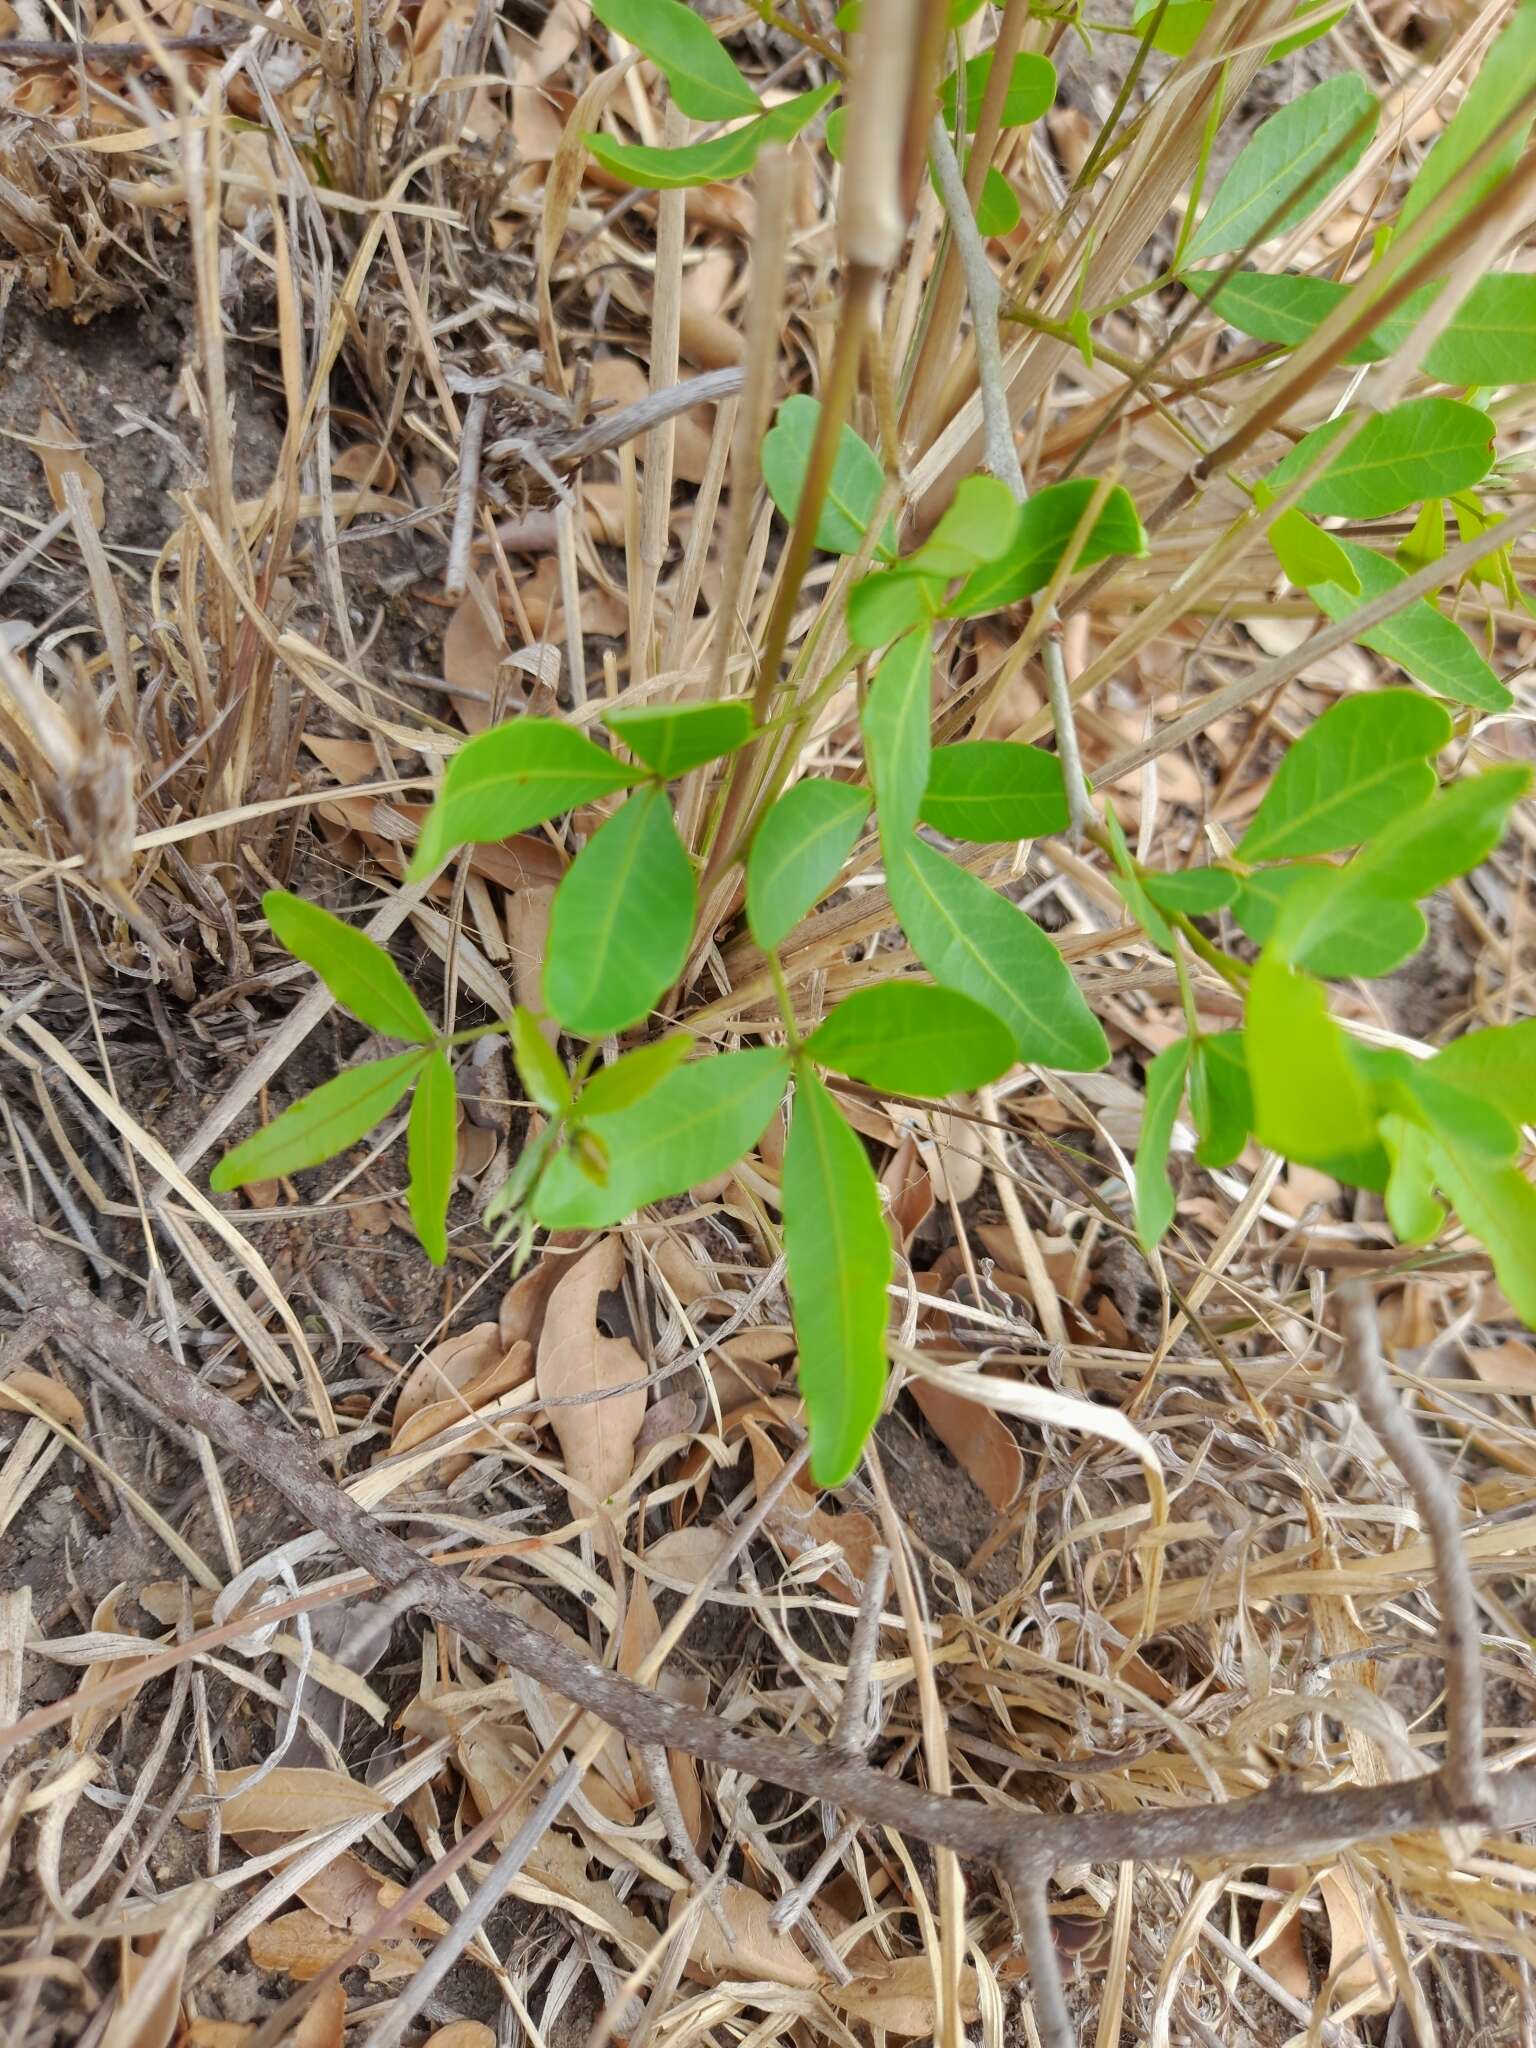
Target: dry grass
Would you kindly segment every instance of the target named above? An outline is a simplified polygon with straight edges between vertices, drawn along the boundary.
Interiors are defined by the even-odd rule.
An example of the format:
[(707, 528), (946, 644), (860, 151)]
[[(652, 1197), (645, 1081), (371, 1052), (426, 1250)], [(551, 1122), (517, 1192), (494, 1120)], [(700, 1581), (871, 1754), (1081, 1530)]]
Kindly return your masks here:
[[(205, 1173), (223, 1143), (361, 1048), (264, 931), (257, 899), (275, 881), (355, 917), (461, 1025), (527, 993), (568, 842), (553, 831), (482, 850), (425, 890), (400, 879), (435, 778), (461, 739), (505, 712), (750, 688), (775, 609), (788, 623), (792, 765), (836, 772), (856, 758), (858, 669), (834, 630), (851, 565), (822, 560), (792, 589), (754, 465), (769, 403), (827, 378), (840, 332), (834, 164), (814, 140), (744, 184), (658, 199), (605, 186), (577, 139), (597, 125), (660, 141), (676, 121), (648, 70), (609, 58), (581, 0), (493, 13), (425, 2), (355, 36), (351, 9), (216, 6), (222, 49), (167, 49), (204, 17), (116, 0), (90, 32), (139, 54), (12, 62), (0, 138), (8, 320), (49, 366), (65, 313), (124, 332), (173, 300), (188, 344), (152, 428), (117, 442), (117, 417), (15, 416), (0, 637), (0, 1111), (8, 1174), (105, 1298), (215, 1385), (321, 1442), (357, 1500), (598, 1661), (758, 1727), (831, 1734), (875, 1545), (893, 1564), (872, 1677), (873, 1758), (893, 1773), (1058, 1811), (1115, 1811), (1415, 1774), (1443, 1747), (1433, 1560), (1414, 1502), (1341, 1391), (1328, 1303), (1337, 1274), (1371, 1281), (1399, 1387), (1455, 1471), (1484, 1636), (1491, 1751), (1506, 1764), (1531, 1754), (1530, 1559), (1536, 1555), (1536, 1354), (1467, 1241), (1400, 1252), (1372, 1202), (1255, 1150), (1218, 1175), (1176, 1149), (1178, 1224), (1151, 1265), (1133, 1247), (1126, 1182), (1148, 1060), (1184, 1028), (1173, 978), (1128, 925), (1099, 855), (1061, 844), (983, 866), (1055, 932), (1117, 1048), (1103, 1076), (1019, 1073), (943, 1118), (849, 1092), (883, 1175), (902, 1259), (893, 1404), (863, 1479), (819, 1502), (784, 1467), (800, 1440), (776, 1220), (778, 1149), (592, 1249), (558, 1242), (515, 1287), (476, 1219), (527, 1128), (499, 1059), (466, 1070), (452, 1261), (439, 1284), (406, 1233), (399, 1131), (306, 1180), (216, 1206)], [(0, 1781), (0, 1990), (10, 2041), (232, 2048), (276, 2012), (309, 2048), (476, 2020), (440, 2048), (607, 2033), (628, 2043), (1036, 2039), (1009, 1898), (987, 1873), (676, 1755), (639, 1754), (390, 1601), (82, 1354), (20, 1328), (2, 1359), (0, 1719), (29, 1734)], [(1536, 2040), (1525, 1921), (1536, 1858), (1523, 1840), (1416, 1837), (1289, 1869), (1080, 1869), (1050, 1902), (1084, 2042)], [(1115, 95), (1065, 29), (1010, 4), (1001, 33), (1057, 54), (1070, 98), (994, 154), (1025, 203), (1006, 250), (1004, 363), (1026, 476), (1114, 474), (1147, 512), (1267, 405), (1274, 365), (1171, 291), (1151, 291), (1197, 159), (1219, 67), (1153, 63), (1122, 116), (1125, 148), (1075, 191)], [(1174, 866), (1237, 838), (1286, 739), (1380, 668), (1284, 589), (1244, 492), (1219, 470), (1136, 561), (1054, 592), (1086, 769), (1142, 856)], [(1364, 0), (1303, 65), (1357, 66), (1386, 102), (1378, 141), (1283, 257), (1332, 274), (1389, 214), (1507, 10)], [(960, 279), (926, 181), (855, 413), (873, 443), (890, 392), (906, 393), (893, 509), (920, 529), (979, 458), (982, 413)], [(1531, 816), (1452, 896), (1424, 963), (1341, 997), (1367, 1041), (1419, 1046), (1529, 1009)], [(942, 649), (938, 731), (1033, 738), (1050, 730), (1038, 633), (986, 622)], [(849, 887), (784, 949), (803, 1014), (902, 959), (872, 844)], [(767, 969), (737, 930), (730, 876), (677, 1014), (724, 1047), (776, 1027)], [(1462, 735), (1478, 760), (1525, 754), (1530, 621), (1473, 584), (1453, 599), (1521, 700)], [(798, 91), (823, 79), (826, 6), (746, 11), (733, 49), (761, 85)], [(741, 392), (577, 459), (585, 426), (691, 374), (741, 366)], [(1317, 363), (1260, 442), (1266, 463), (1365, 375)], [(1234, 26), (1233, 123), (1282, 7), (1220, 0)], [(153, 546), (121, 539), (149, 446), (176, 447)], [(1081, 291), (1108, 316), (1089, 367), (1061, 331)], [(531, 1849), (502, 1896), (481, 1881), (541, 1799)], [(0, 0), (0, 34), (66, 35), (55, 10)], [(594, 1445), (591, 1374), (634, 1411)], [(1528, 446), (1532, 399), (1500, 402), (1500, 452)], [(1529, 230), (1503, 216), (1478, 229), (1487, 263)], [(1226, 983), (1199, 968), (1201, 1013), (1234, 1015)], [(700, 785), (682, 811), (702, 853), (713, 793)], [(1501, 509), (1528, 515), (1516, 464)]]

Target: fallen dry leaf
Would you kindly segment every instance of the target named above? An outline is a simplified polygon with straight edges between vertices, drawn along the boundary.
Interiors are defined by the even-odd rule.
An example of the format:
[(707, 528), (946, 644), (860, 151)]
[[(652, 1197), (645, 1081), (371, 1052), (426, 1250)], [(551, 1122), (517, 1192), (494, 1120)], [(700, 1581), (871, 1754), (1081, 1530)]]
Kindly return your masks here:
[(482, 2022), (470, 2020), (457, 2020), (444, 2025), (429, 2036), (424, 2048), (496, 2048), (496, 2037), (494, 2031)]
[(907, 1386), (923, 1417), (999, 1514), (1012, 1505), (1024, 1483), (1024, 1458), (1018, 1444), (996, 1411), (928, 1381), (914, 1377)]
[[(771, 1902), (740, 1883), (727, 1883), (716, 1896), (713, 1910), (701, 1915), (687, 1969), (695, 1980), (711, 1985), (727, 1980), (742, 1982), (766, 1981), (809, 1989), (823, 1984), (820, 1967), (801, 1949), (793, 1934), (775, 1930), (771, 1924)], [(687, 1906), (681, 1894), (672, 1903), (673, 1918)]]
[(603, 1337), (596, 1324), (600, 1296), (619, 1287), (623, 1269), (622, 1239), (612, 1232), (574, 1263), (551, 1292), (539, 1341), (537, 1379), (540, 1398), (560, 1446), (574, 1501), (580, 1506), (609, 1498), (623, 1487), (632, 1470), (635, 1439), (646, 1415), (645, 1365), (628, 1339)]
[[(275, 1833), (294, 1833), (329, 1827), (367, 1815), (381, 1816), (391, 1811), (390, 1801), (352, 1778), (325, 1769), (277, 1767), (244, 1793), (241, 1785), (256, 1774), (254, 1767), (216, 1772), (224, 1826), (232, 1832), (257, 1831)], [(197, 1816), (188, 1816), (189, 1825), (201, 1825)]]
[[(320, 1974), (347, 1953), (354, 1938), (347, 1932), (329, 1927), (322, 1918), (305, 1907), (267, 1922), (251, 1932), (247, 1945), (251, 1960), (258, 1969), (281, 1971), (303, 1983)], [(420, 1950), (408, 1941), (381, 1939), (374, 1952), (378, 1959), (370, 1966), (370, 1976), (377, 1981), (389, 1981), (414, 1974), (424, 1960)]]
[(342, 2048), (347, 2002), (346, 1991), (340, 1978), (335, 1978), (323, 1985), (307, 2007), (296, 2025), (293, 2038), (297, 2048)]
[(1536, 1348), (1519, 1339), (1510, 1339), (1496, 1345), (1466, 1348), (1465, 1354), (1479, 1382), (1501, 1391), (1536, 1396)]
[[(937, 2018), (933, 1973), (925, 1956), (897, 1959), (883, 1974), (858, 1977), (845, 1986), (823, 1984), (823, 1993), (838, 2010), (876, 2031), (907, 2038), (929, 2037), (935, 2033)], [(961, 1969), (959, 1989), (960, 2017), (967, 2022), (976, 2020), (979, 2010), (978, 1980), (974, 1966), (966, 1965)]]

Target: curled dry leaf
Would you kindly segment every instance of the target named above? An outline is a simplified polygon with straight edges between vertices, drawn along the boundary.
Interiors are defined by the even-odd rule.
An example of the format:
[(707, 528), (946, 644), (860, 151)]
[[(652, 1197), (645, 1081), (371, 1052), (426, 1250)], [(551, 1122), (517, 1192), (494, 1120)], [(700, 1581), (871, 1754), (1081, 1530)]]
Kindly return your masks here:
[[(701, 1915), (687, 1967), (688, 1975), (709, 1986), (728, 1980), (739, 1982), (771, 1982), (807, 1989), (823, 1986), (819, 1966), (804, 1953), (792, 1933), (778, 1931), (771, 1925), (771, 1902), (743, 1884), (729, 1883), (717, 1894), (713, 1911)], [(686, 1908), (686, 1900), (680, 1895), (673, 1900), (673, 1918)]]
[[(400, 1887), (383, 1877), (352, 1851), (344, 1851), (297, 1888), (302, 1902), (330, 1926), (355, 1933), (370, 1924), (400, 1896)], [(448, 1923), (427, 1905), (419, 1903), (406, 1912), (405, 1921), (414, 1932), (435, 1937), (445, 1932)]]
[(49, 495), (56, 509), (62, 511), (66, 506), (65, 479), (70, 474), (77, 476), (84, 490), (93, 523), (98, 532), (103, 528), (105, 512), (103, 477), (88, 458), (80, 441), (51, 410), (44, 408), (39, 415), (37, 433), (31, 445), (44, 471)]
[[(532, 1378), (532, 1346), (517, 1342), (490, 1369), (469, 1382), (458, 1395), (448, 1397), (417, 1410), (394, 1435), (391, 1448), (398, 1453), (406, 1452), (465, 1421), (469, 1413), (477, 1412)], [(499, 1440), (492, 1426), (456, 1439), (453, 1449), (456, 1455), (494, 1447)], [(453, 1476), (444, 1466), (439, 1475), (445, 1482)]]
[(554, 1231), (548, 1239), (537, 1263), (521, 1276), (503, 1296), (499, 1310), (499, 1325), (503, 1345), (509, 1348), (517, 1342), (527, 1342), (536, 1348), (541, 1337), (549, 1300), (560, 1281), (572, 1270), (572, 1260), (568, 1255), (584, 1243), (584, 1233)]
[(254, 2024), (199, 2017), (190, 2023), (186, 2037), (187, 2048), (240, 2048), (255, 2032)]
[[(135, 1659), (109, 1659), (90, 1666), (77, 1691), (82, 1705), (71, 1720), (71, 1745), (82, 1754), (94, 1748), (101, 1733), (125, 1712), (135, 1693), (116, 1693), (102, 1703), (93, 1703), (93, 1698), (123, 1673), (132, 1670)], [(117, 1606), (126, 1587), (119, 1585), (111, 1590), (93, 1611), (92, 1630), (104, 1634), (117, 1634), (122, 1631)]]
[(669, 1232), (659, 1236), (652, 1248), (652, 1255), (662, 1276), (680, 1304), (689, 1310), (701, 1301), (717, 1297), (718, 1283), (713, 1273), (687, 1240)]
[(908, 1384), (915, 1403), (932, 1429), (997, 1512), (1005, 1512), (1017, 1497), (1024, 1483), (1024, 1456), (1006, 1425), (993, 1410), (916, 1377)]
[[(138, 1604), (156, 1620), (167, 1626), (177, 1626), (181, 1616), (183, 1582), (163, 1580), (150, 1582), (139, 1589), (136, 1597)], [(190, 1590), (191, 1617), (196, 1626), (205, 1627), (211, 1623), (216, 1595), (209, 1589), (193, 1586)]]
[(539, 1342), (537, 1375), (539, 1395), (560, 1446), (574, 1501), (579, 1507), (607, 1499), (622, 1488), (632, 1471), (635, 1441), (646, 1412), (645, 1365), (627, 1339), (605, 1338), (596, 1327), (600, 1296), (619, 1288), (623, 1269), (622, 1239), (613, 1232), (580, 1257), (560, 1279), (550, 1295)]
[[(241, 1785), (256, 1774), (253, 1767), (215, 1773), (225, 1827), (232, 1832), (298, 1833), (333, 1826), (367, 1816), (381, 1816), (391, 1811), (391, 1802), (370, 1788), (342, 1774), (321, 1769), (277, 1767), (244, 1793)], [(188, 1816), (188, 1825), (199, 1825), (198, 1816)]]
[(482, 733), (494, 722), (500, 666), (509, 651), (495, 596), (480, 578), (472, 576), (443, 636), (443, 669), (453, 704), (466, 731), (472, 735)]
[(31, 1414), (33, 1405), (78, 1434), (85, 1429), (87, 1418), (83, 1406), (70, 1389), (48, 1374), (28, 1368), (17, 1368), (0, 1383), (0, 1412)]
[(691, 1393), (675, 1392), (664, 1397), (649, 1408), (636, 1438), (635, 1449), (637, 1455), (657, 1444), (688, 1435), (692, 1430), (697, 1410), (697, 1400)]
[(502, 1340), (498, 1324), (488, 1320), (444, 1340), (414, 1366), (402, 1384), (395, 1405), (392, 1422), (392, 1441), (396, 1443), (414, 1415), (468, 1387), (498, 1364), (510, 1346)]
[[(1334, 2000), (1341, 2005), (1362, 1998), (1361, 2013), (1381, 2013), (1396, 2003), (1393, 1965), (1377, 1935), (1363, 1920), (1348, 1872), (1335, 1868), (1323, 1871), (1316, 1884), (1328, 1919), (1330, 1969), (1350, 1958), (1334, 1986)], [(1303, 1944), (1301, 1915), (1299, 1911), (1262, 1953), (1261, 1961), (1296, 1997), (1310, 2001), (1312, 1993)], [(1303, 1868), (1275, 1867), (1268, 1873), (1273, 1887), (1293, 1892), (1309, 1882)], [(1259, 1912), (1258, 1932), (1261, 1936), (1285, 1908), (1279, 1901), (1265, 1901)]]

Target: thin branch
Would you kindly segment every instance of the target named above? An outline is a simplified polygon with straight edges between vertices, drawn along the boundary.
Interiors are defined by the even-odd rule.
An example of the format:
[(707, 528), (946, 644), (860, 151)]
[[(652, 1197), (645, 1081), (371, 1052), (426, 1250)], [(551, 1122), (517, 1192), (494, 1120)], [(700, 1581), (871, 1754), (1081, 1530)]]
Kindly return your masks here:
[(1008, 404), (1000, 337), (1002, 294), (975, 220), (954, 148), (942, 118), (935, 115), (930, 132), (930, 149), (935, 175), (963, 272), (971, 305), (978, 383), (984, 423), (983, 466), (1023, 504), (1028, 494), (1018, 455)]
[(1066, 2003), (1065, 1991), (1049, 1913), (1045, 1880), (1037, 1875), (1024, 1875), (1015, 1882), (1015, 1908), (1029, 1969), (1032, 2005), (1043, 2048), (1077, 2048), (1077, 2036)]
[(445, 576), (445, 595), (451, 598), (461, 597), (467, 586), (477, 510), (483, 440), (489, 405), (489, 395), (477, 392), (470, 400), (461, 428), (455, 511)]
[(393, 1999), (382, 2017), (366, 2038), (362, 2048), (393, 2048), (506, 1894), (506, 1890), (578, 1788), (586, 1765), (578, 1756), (569, 1761), (499, 1855), (494, 1864), (436, 1944), (424, 1965)]
[(1349, 1282), (1339, 1288), (1341, 1330), (1344, 1342), (1340, 1373), (1359, 1410), (1407, 1482), (1432, 1543), (1445, 1667), (1446, 1752), (1442, 1772), (1453, 1809), (1471, 1825), (1486, 1825), (1495, 1803), (1484, 1755), (1483, 1680), (1476, 1595), (1463, 1544), (1460, 1511), (1450, 1484), (1391, 1386), (1381, 1352), (1379, 1330), (1372, 1297), (1363, 1283)]
[(710, 1886), (712, 1874), (702, 1862), (691, 1839), (672, 1778), (666, 1750), (656, 1745), (644, 1745), (639, 1752), (649, 1781), (652, 1801), (663, 1824), (674, 1859), (685, 1875), (702, 1890)]
[[(1040, 1814), (970, 1798), (936, 1796), (797, 1736), (750, 1732), (621, 1678), (533, 1627), (421, 1554), (377, 1520), (325, 1475), (308, 1442), (258, 1418), (184, 1369), (90, 1292), (0, 1179), (0, 1258), (35, 1311), (51, 1311), (162, 1413), (205, 1433), (288, 1501), (308, 1529), (318, 1530), (385, 1588), (417, 1580), (420, 1610), (602, 1720), (636, 1745), (659, 1744), (819, 1800), (958, 1854), (1039, 1879), (1068, 1862), (1227, 1860), (1302, 1861), (1363, 1841), (1460, 1825), (1467, 1820), (1440, 1774), (1384, 1785), (1310, 1793), (1283, 1779), (1264, 1793), (1219, 1804), (1118, 1812)], [(1492, 1781), (1490, 1824), (1506, 1829), (1536, 1820), (1536, 1768), (1503, 1773)], [(0, 1750), (15, 1740), (0, 1729)]]
[[(1022, 505), (1028, 498), (1009, 407), (1000, 336), (1003, 295), (976, 222), (956, 154), (943, 119), (936, 115), (931, 126), (930, 149), (936, 179), (965, 277), (971, 306), (978, 384), (984, 424), (983, 465)], [(1053, 603), (1044, 621), (1047, 631), (1042, 652), (1050, 706), (1074, 836), (1080, 835), (1092, 819), (1092, 808), (1083, 771), (1058, 623)]]

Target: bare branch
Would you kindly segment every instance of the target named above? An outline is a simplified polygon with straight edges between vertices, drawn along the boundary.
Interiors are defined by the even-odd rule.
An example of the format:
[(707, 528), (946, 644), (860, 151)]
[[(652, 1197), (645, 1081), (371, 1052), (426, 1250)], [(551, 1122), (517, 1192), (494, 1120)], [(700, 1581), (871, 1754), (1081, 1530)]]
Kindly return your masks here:
[[(161, 1413), (204, 1432), (288, 1500), (308, 1528), (324, 1532), (338, 1549), (389, 1589), (416, 1579), (422, 1611), (609, 1724), (635, 1745), (659, 1744), (811, 1797), (958, 1854), (1011, 1870), (1021, 1885), (1069, 1862), (1224, 1860), (1301, 1861), (1362, 1841), (1464, 1824), (1469, 1817), (1440, 1774), (1386, 1785), (1310, 1793), (1285, 1780), (1257, 1795), (1220, 1804), (1119, 1812), (1040, 1814), (969, 1798), (937, 1796), (799, 1737), (745, 1731), (706, 1711), (674, 1703), (607, 1670), (534, 1628), (420, 1553), (380, 1523), (329, 1478), (305, 1441), (256, 1417), (185, 1370), (91, 1293), (25, 1212), (7, 1183), (0, 1179), (0, 1258), (35, 1312), (51, 1312), (82, 1343), (105, 1355), (118, 1373)], [(1536, 1768), (1494, 1777), (1488, 1823), (1506, 1829), (1536, 1820)], [(0, 1749), (19, 1739), (0, 1729)]]
[(1362, 1282), (1349, 1282), (1339, 1288), (1341, 1329), (1344, 1341), (1340, 1375), (1362, 1415), (1404, 1477), (1418, 1507), (1433, 1546), (1446, 1684), (1446, 1754), (1441, 1774), (1457, 1817), (1473, 1825), (1486, 1825), (1495, 1805), (1484, 1755), (1484, 1724), (1478, 1612), (1474, 1587), (1463, 1546), (1459, 1507), (1448, 1481), (1392, 1389), (1381, 1352), (1379, 1330), (1372, 1297)]
[[(930, 134), (930, 150), (936, 178), (964, 273), (971, 305), (978, 383), (984, 423), (983, 465), (1022, 505), (1028, 497), (1009, 408), (999, 329), (1003, 297), (974, 216), (956, 154), (943, 118), (935, 115)], [(1074, 835), (1079, 835), (1093, 817), (1083, 770), (1059, 630), (1053, 603), (1046, 618), (1047, 634), (1042, 651), (1050, 705)]]
[(1026, 1870), (1015, 1882), (1015, 1905), (1029, 1969), (1033, 2009), (1043, 2048), (1077, 2048), (1076, 2035), (1066, 2003), (1065, 1992), (1049, 1914), (1045, 1878)]
[(1010, 490), (1021, 504), (1028, 496), (1015, 441), (1006, 392), (999, 327), (1003, 296), (975, 221), (954, 147), (942, 118), (935, 115), (930, 132), (930, 148), (935, 175), (965, 279), (971, 305), (978, 381), (984, 424), (983, 466)]

